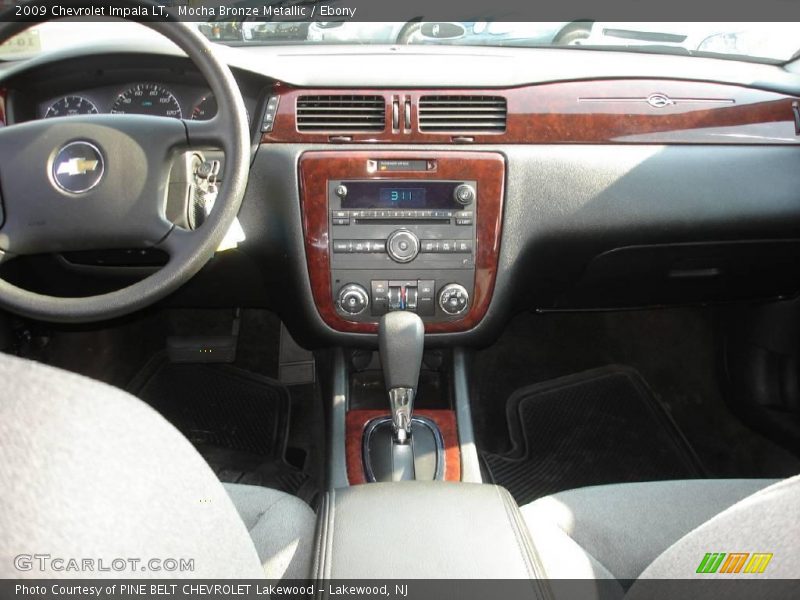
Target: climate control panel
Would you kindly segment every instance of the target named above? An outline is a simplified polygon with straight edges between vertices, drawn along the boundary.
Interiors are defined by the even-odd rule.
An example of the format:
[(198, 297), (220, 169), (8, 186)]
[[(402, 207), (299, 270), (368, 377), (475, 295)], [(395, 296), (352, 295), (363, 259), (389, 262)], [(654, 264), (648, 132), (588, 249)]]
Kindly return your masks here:
[(442, 318), (462, 316), (469, 308), (470, 294), (464, 285), (457, 283), (439, 283), (434, 279), (372, 279), (368, 286), (361, 283), (348, 282), (339, 288), (336, 300), (337, 309), (351, 318), (377, 318), (390, 311), (403, 310), (414, 312), (423, 317), (435, 317), (438, 313)]

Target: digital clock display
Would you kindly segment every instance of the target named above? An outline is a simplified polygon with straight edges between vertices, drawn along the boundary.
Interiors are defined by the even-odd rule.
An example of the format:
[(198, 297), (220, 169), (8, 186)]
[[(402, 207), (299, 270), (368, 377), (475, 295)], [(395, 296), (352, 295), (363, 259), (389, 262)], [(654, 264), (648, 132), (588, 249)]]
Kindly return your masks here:
[(381, 206), (396, 206), (406, 208), (418, 208), (425, 207), (426, 189), (421, 187), (382, 187), (379, 191), (379, 199)]

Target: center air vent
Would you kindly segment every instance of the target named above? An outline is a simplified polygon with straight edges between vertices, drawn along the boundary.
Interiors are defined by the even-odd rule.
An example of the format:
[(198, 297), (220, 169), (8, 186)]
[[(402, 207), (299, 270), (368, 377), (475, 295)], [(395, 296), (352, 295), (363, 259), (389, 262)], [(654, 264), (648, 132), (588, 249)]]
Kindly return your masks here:
[(507, 103), (505, 98), (492, 96), (424, 96), (419, 99), (419, 129), (423, 132), (504, 132), (506, 127)]
[(383, 96), (375, 95), (310, 95), (297, 98), (297, 115), (296, 119), (298, 131), (353, 132), (360, 132), (383, 131), (385, 127), (386, 102)]

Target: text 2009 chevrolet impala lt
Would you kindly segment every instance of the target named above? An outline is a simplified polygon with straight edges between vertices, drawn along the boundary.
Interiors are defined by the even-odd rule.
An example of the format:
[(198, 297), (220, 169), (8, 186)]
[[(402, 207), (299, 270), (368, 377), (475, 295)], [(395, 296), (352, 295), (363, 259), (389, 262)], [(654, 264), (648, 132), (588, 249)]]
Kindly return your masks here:
[[(0, 522), (0, 569), (9, 597), (29, 597), (35, 579), (190, 578), (312, 582), (314, 595), (414, 596), (414, 581), (434, 580), (415, 597), (653, 598), (658, 597), (793, 597), (800, 569), (800, 171), (800, 26), (775, 23), (679, 24), (434, 22), (382, 23), (206, 19), (202, 24), (152, 19), (144, 23), (0, 21)], [(241, 588), (180, 586), (174, 594), (223, 598)], [(372, 581), (374, 588), (336, 587), (341, 579)], [(42, 583), (42, 598), (76, 590)], [(159, 593), (131, 585), (106, 595)]]

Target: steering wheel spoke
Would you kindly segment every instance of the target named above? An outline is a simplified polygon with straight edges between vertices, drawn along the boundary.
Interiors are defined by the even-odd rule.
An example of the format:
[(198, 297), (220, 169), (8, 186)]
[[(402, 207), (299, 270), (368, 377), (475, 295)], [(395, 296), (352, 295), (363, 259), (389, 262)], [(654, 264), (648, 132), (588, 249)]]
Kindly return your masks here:
[(223, 147), (226, 143), (230, 135), (230, 122), (225, 116), (217, 114), (211, 120), (184, 120), (184, 124), (186, 128), (187, 142), (190, 147)]
[(174, 226), (168, 233), (159, 243), (157, 247), (165, 251), (170, 256), (170, 260), (180, 260), (188, 253), (192, 252), (197, 242), (196, 238), (197, 236), (196, 232)]

